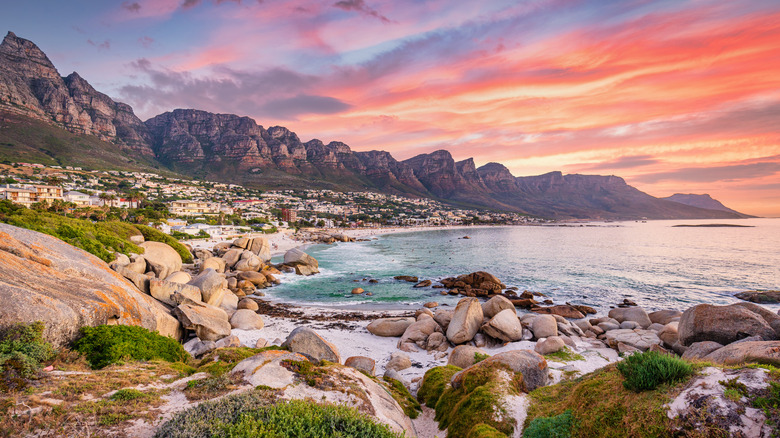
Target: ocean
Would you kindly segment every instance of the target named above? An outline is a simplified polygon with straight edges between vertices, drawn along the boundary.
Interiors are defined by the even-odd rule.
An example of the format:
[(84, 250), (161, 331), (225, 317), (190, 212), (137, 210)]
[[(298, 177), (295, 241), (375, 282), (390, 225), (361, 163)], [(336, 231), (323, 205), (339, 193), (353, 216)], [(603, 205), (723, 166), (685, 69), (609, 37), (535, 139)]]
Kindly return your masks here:
[[(718, 222), (750, 227), (674, 227), (712, 223), (716, 221), (663, 221), (563, 224), (544, 226), (508, 226), (411, 232), (378, 236), (367, 242), (309, 246), (305, 250), (319, 261), (321, 273), (307, 278), (285, 273), (281, 285), (263, 291), (273, 300), (320, 307), (337, 307), (379, 310), (416, 308), (429, 300), (454, 305), (461, 297), (440, 295), (441, 289), (413, 288), (413, 284), (394, 280), (395, 275), (410, 275), (432, 280), (478, 271), (489, 271), (509, 286), (545, 294), (556, 303), (586, 304), (603, 311), (627, 298), (649, 310), (672, 308), (683, 310), (697, 303), (726, 304), (738, 301), (732, 294), (741, 291), (763, 289), (780, 289), (780, 219), (750, 219)], [(354, 287), (360, 287), (373, 296), (350, 294)]]

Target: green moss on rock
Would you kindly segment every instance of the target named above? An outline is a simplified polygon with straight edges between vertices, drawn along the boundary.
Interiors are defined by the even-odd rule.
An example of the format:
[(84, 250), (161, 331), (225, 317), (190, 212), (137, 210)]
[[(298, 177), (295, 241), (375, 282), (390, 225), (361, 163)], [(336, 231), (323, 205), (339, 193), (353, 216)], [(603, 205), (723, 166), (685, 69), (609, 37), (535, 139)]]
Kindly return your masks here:
[(417, 394), (418, 400), (431, 408), (435, 408), (436, 404), (455, 373), (462, 369), (452, 365), (430, 368), (425, 374)]

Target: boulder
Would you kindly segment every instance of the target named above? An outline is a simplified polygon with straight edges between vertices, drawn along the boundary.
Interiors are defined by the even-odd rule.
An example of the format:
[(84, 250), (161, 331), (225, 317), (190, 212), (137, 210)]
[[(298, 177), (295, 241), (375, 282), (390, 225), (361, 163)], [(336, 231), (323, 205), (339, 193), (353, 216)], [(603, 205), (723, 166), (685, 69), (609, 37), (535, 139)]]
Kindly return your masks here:
[(772, 291), (768, 290), (766, 291), (748, 291), (735, 294), (734, 296), (739, 299), (755, 303), (764, 304), (775, 304), (780, 303), (780, 291)]
[(140, 326), (179, 339), (182, 333), (180, 325), (165, 307), (152, 297), (141, 292), (136, 286), (95, 256), (48, 235), (0, 223), (0, 295), (5, 303), (0, 308), (0, 328), (16, 323), (30, 323), (41, 320), (44, 324), (43, 338), (57, 348), (68, 345), (77, 338), (81, 327), (105, 324), (116, 324)]
[(611, 348), (618, 349), (618, 344), (626, 345), (641, 351), (646, 351), (653, 345), (659, 345), (661, 342), (655, 331), (638, 329), (634, 330), (620, 329), (607, 331), (605, 341)]
[(780, 365), (780, 341), (754, 341), (734, 343), (720, 348), (705, 356), (703, 360), (725, 365), (734, 365), (746, 363), (757, 363), (771, 365), (776, 367)]
[(224, 310), (204, 303), (199, 303), (189, 300), (187, 300), (173, 309), (172, 314), (176, 316), (185, 329), (195, 331), (197, 337), (204, 341), (216, 341), (222, 338), (230, 335), (231, 326), (228, 321), (228, 317)]
[(717, 306), (706, 304), (700, 304), (687, 309), (683, 314), (679, 322), (678, 331), (681, 345), (688, 346), (699, 341), (713, 341), (726, 345), (737, 340), (751, 336), (759, 336), (767, 340), (775, 339), (775, 332), (769, 324), (759, 315), (739, 305)]
[(304, 252), (297, 247), (286, 252), (284, 256), (284, 264), (295, 267), (297, 275), (311, 275), (319, 272), (317, 260)]
[(229, 321), (232, 328), (246, 330), (261, 330), (264, 326), (263, 318), (253, 310), (245, 309), (239, 309), (230, 317)]
[(481, 328), (484, 333), (494, 338), (507, 342), (514, 342), (522, 339), (523, 329), (514, 307), (511, 309), (505, 309), (501, 311), (492, 318), (485, 324)]
[(139, 255), (135, 255), (132, 259), (130, 264), (124, 266), (125, 268), (130, 270), (138, 274), (144, 274), (147, 269), (147, 263), (143, 256)]
[(302, 354), (316, 361), (325, 360), (336, 363), (340, 363), (341, 359), (338, 350), (336, 346), (325, 340), (313, 330), (307, 327), (298, 327), (290, 333), (282, 345), (290, 350), (289, 351)]
[(407, 317), (400, 317), (396, 318), (383, 318), (377, 319), (368, 324), (367, 329), (369, 332), (377, 336), (388, 337), (395, 337), (402, 336), (410, 325), (415, 322), (415, 318)]
[(270, 245), (268, 241), (265, 237), (256, 237), (252, 239), (251, 246), (247, 248), (251, 250), (254, 254), (258, 256), (261, 261), (265, 263), (271, 259), (271, 249)]
[(259, 310), (259, 306), (255, 300), (247, 298), (244, 298), (238, 301), (237, 309), (246, 309), (250, 310), (255, 311)]
[(586, 316), (584, 314), (572, 306), (568, 305), (553, 305), (555, 306), (543, 307), (535, 307), (531, 308), (531, 311), (542, 314), (555, 315), (560, 316), (565, 318), (580, 319), (584, 318)]
[(622, 329), (628, 329), (632, 330), (634, 329), (641, 328), (641, 327), (637, 322), (633, 321), (624, 321), (620, 323), (619, 328)]
[(492, 318), (500, 312), (509, 309), (514, 311), (515, 307), (513, 303), (508, 299), (502, 296), (498, 295), (491, 298), (486, 302), (482, 304), (482, 308), (484, 317), (488, 318)]
[(376, 368), (376, 363), (373, 359), (363, 356), (353, 356), (346, 359), (344, 364), (345, 366), (354, 368), (367, 374), (374, 377)]
[(259, 272), (249, 271), (242, 271), (237, 273), (237, 278), (239, 281), (243, 280), (251, 282), (254, 286), (260, 286), (264, 285), (267, 281), (267, 277), (263, 274)]
[(558, 331), (557, 322), (553, 316), (549, 315), (537, 315), (532, 321), (531, 326), (531, 330), (537, 339), (550, 337), (551, 336), (558, 336)]
[(690, 345), (685, 351), (682, 355), (682, 358), (688, 360), (701, 360), (708, 355), (713, 352), (723, 347), (723, 345), (716, 342), (710, 341), (704, 341), (700, 342), (696, 342)]
[(477, 298), (464, 298), (459, 301), (454, 312), (446, 333), (448, 340), (454, 344), (461, 344), (470, 341), (479, 330), (483, 319), (482, 308)]
[(227, 288), (227, 281), (224, 274), (218, 272), (212, 269), (206, 269), (188, 283), (200, 289), (203, 297), (203, 301), (213, 305), (217, 306), (221, 303), (213, 296), (221, 290)]
[(665, 326), (666, 325), (676, 319), (678, 319), (682, 316), (682, 312), (675, 310), (668, 309), (666, 310), (662, 310), (649, 313), (648, 316), (652, 323), (657, 323)]
[(249, 243), (250, 243), (250, 239), (245, 237), (240, 238), (236, 239), (232, 242), (232, 246), (238, 248), (242, 249), (246, 249)]
[(315, 367), (319, 382), (312, 382), (309, 376), (296, 373), (290, 363), (306, 361), (304, 356), (286, 351), (270, 350), (258, 354), (238, 363), (230, 373), (253, 386), (271, 387), (277, 390), (275, 397), (282, 399), (308, 399), (327, 404), (346, 404), (369, 416), (375, 421), (388, 425), (395, 433), (409, 437), (417, 437), (411, 420), (385, 386), (354, 368), (332, 364), (325, 366)]
[(192, 252), (193, 256), (197, 259), (201, 261), (201, 262), (207, 259), (215, 257), (213, 253), (209, 250), (205, 249), (194, 249)]
[(565, 341), (559, 336), (552, 336), (536, 343), (534, 351), (542, 355), (545, 355), (560, 351), (566, 346)]
[(123, 277), (132, 283), (139, 291), (149, 295), (149, 284), (150, 278), (142, 273), (138, 273), (127, 268), (127, 266), (114, 266), (115, 271)]
[(452, 319), (454, 312), (453, 310), (438, 309), (435, 313), (433, 318), (442, 328), (442, 329), (446, 331)]
[(240, 339), (234, 335), (230, 335), (219, 340), (215, 342), (216, 348), (225, 348), (240, 347), (241, 343)]
[(137, 245), (138, 245), (144, 242), (145, 240), (144, 236), (141, 234), (136, 234), (129, 236), (129, 240), (133, 243)]
[(262, 268), (263, 264), (262, 260), (256, 256), (252, 256), (247, 258), (243, 258), (236, 263), (233, 270), (240, 271), (258, 271)]
[(144, 249), (144, 258), (149, 268), (156, 274), (157, 278), (163, 279), (173, 273), (181, 270), (182, 266), (182, 260), (180, 255), (170, 246), (164, 243), (151, 241), (148, 241), (138, 245)]
[(413, 367), (410, 359), (407, 354), (397, 352), (392, 354), (388, 362), (385, 367), (386, 370), (391, 370), (400, 371)]
[(780, 316), (764, 307), (751, 303), (747, 302), (741, 302), (732, 305), (738, 306), (746, 309), (762, 317), (772, 328), (775, 332), (777, 338), (780, 338)]
[(505, 352), (499, 353), (469, 367), (453, 375), (451, 383), (455, 388), (462, 384), (462, 378), (470, 372), (482, 367), (486, 367), (496, 364), (503, 364), (516, 373), (521, 373), (523, 377), (523, 382), (525, 390), (529, 392), (539, 387), (546, 386), (549, 380), (549, 375), (547, 362), (544, 357), (535, 352), (528, 350), (513, 350)]
[(432, 282), (429, 280), (424, 280), (418, 283), (413, 286), (415, 288), (419, 288), (426, 287), (430, 286)]
[(364, 289), (357, 287), (358, 288), (353, 288), (351, 292), (354, 295), (362, 294), (365, 292)]
[(182, 300), (174, 295), (177, 294), (194, 301), (202, 301), (201, 291), (196, 287), (189, 285), (179, 283), (175, 283), (155, 278), (149, 279), (149, 289), (151, 296), (160, 301), (171, 306), (177, 306)]
[(196, 337), (187, 342), (183, 344), (183, 347), (191, 356), (196, 357), (200, 356), (216, 349), (218, 347), (214, 341), (202, 341)]
[(632, 321), (638, 323), (641, 327), (645, 329), (653, 323), (644, 309), (640, 307), (627, 307), (625, 308), (619, 308), (611, 309), (608, 314), (609, 317), (614, 319), (621, 323), (625, 321)]
[(243, 254), (243, 250), (238, 248), (232, 248), (222, 255), (222, 259), (225, 261), (226, 269), (231, 268), (241, 259), (241, 255)]
[(658, 336), (664, 343), (668, 348), (670, 348), (679, 341), (678, 329), (679, 323), (675, 321), (667, 324), (658, 332)]
[(439, 351), (443, 352), (449, 349), (450, 344), (446, 337), (443, 333), (437, 332), (433, 332), (428, 338), (426, 342), (426, 347), (425, 347), (427, 351)]
[(620, 329), (620, 325), (613, 322), (605, 321), (606, 322), (601, 322), (597, 324), (597, 327), (606, 332)]
[(437, 332), (441, 333), (442, 331), (441, 327), (435, 321), (433, 318), (428, 317), (415, 322), (408, 326), (398, 343), (396, 347), (403, 351), (412, 352), (417, 351), (417, 346), (423, 349), (427, 349), (427, 342), (428, 338), (432, 333)]
[(418, 277), (414, 276), (402, 275), (398, 275), (400, 276), (395, 276), (394, 279), (401, 281), (411, 282), (414, 283), (418, 283), (419, 281)]
[(453, 365), (462, 368), (466, 368), (476, 363), (477, 361), (477, 355), (487, 356), (484, 350), (470, 345), (458, 345), (450, 352), (448, 360), (448, 365)]
[(182, 271), (178, 271), (169, 275), (165, 280), (170, 282), (183, 284), (187, 284), (192, 278), (190, 274)]
[(209, 269), (213, 269), (217, 272), (224, 273), (226, 269), (227, 264), (224, 258), (213, 257), (203, 261), (200, 266), (200, 271), (202, 272)]
[(237, 310), (237, 306), (240, 299), (233, 293), (228, 291), (224, 295), (224, 297), (221, 303), (218, 307), (224, 311), (225, 311), (228, 316), (232, 316), (233, 313)]

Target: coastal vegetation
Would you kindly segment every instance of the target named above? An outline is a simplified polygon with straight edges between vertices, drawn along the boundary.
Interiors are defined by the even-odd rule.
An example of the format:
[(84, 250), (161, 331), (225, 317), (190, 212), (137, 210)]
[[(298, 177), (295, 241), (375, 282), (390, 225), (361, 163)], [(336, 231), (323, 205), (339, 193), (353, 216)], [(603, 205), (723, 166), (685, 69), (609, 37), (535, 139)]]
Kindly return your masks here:
[(170, 362), (184, 362), (189, 356), (178, 341), (158, 334), (141, 327), (118, 325), (103, 325), (95, 327), (81, 327), (81, 333), (82, 337), (74, 343), (74, 349), (83, 355), (94, 369), (100, 369), (112, 364), (121, 363), (127, 361), (147, 361), (155, 359), (160, 359)]
[(693, 373), (693, 367), (684, 360), (667, 355), (652, 351), (630, 355), (615, 366), (625, 379), (623, 384), (626, 388), (637, 392), (656, 389), (661, 384), (674, 383), (684, 379)]
[(31, 378), (35, 376), (41, 368), (41, 364), (52, 357), (54, 353), (51, 345), (43, 340), (44, 325), (40, 321), (29, 324), (15, 324), (5, 328), (0, 328), (0, 391), (10, 391), (23, 389)]
[(7, 200), (0, 200), (0, 221), (7, 224), (44, 233), (58, 238), (74, 246), (82, 249), (107, 262), (111, 262), (115, 257), (115, 253), (121, 253), (127, 255), (134, 253), (141, 254), (145, 251), (129, 239), (133, 236), (142, 236), (146, 240), (162, 242), (168, 244), (182, 256), (182, 260), (186, 263), (192, 262), (192, 256), (186, 248), (174, 238), (153, 228), (148, 226), (117, 221), (93, 221), (66, 216), (52, 212), (32, 209), (13, 203)]

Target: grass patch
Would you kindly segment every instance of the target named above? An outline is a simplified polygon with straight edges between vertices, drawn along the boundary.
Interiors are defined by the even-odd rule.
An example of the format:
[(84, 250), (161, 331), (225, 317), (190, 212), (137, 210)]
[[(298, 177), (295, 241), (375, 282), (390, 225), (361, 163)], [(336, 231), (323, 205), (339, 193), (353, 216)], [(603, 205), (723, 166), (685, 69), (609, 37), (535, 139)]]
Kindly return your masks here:
[(115, 401), (129, 401), (147, 398), (149, 395), (139, 390), (130, 388), (131, 389), (121, 389), (116, 392), (111, 396), (110, 395), (110, 400)]
[(572, 429), (574, 425), (574, 420), (571, 409), (567, 409), (564, 413), (550, 417), (538, 417), (532, 420), (523, 432), (523, 438), (570, 438), (572, 435)]
[(387, 425), (375, 423), (367, 416), (351, 408), (345, 406), (323, 405), (307, 401), (296, 400), (264, 407), (242, 414), (237, 422), (221, 426), (223, 436), (238, 437), (259, 437), (292, 438), (306, 437), (319, 438), (397, 438), (403, 435), (393, 432)]
[(257, 349), (246, 347), (230, 347), (228, 348), (221, 348), (210, 352), (203, 356), (195, 365), (195, 372), (205, 372), (217, 377), (229, 372), (240, 362), (245, 359), (253, 356), (266, 349)]
[(769, 386), (762, 395), (755, 398), (752, 402), (753, 407), (763, 410), (767, 418), (767, 424), (773, 427), (774, 432), (773, 436), (780, 436), (780, 382), (775, 381), (771, 381)]
[(639, 392), (639, 391), (652, 390), (665, 383), (673, 383), (685, 379), (693, 373), (693, 367), (687, 362), (678, 358), (652, 351), (632, 354), (616, 365), (618, 369), (625, 379), (624, 386), (628, 389)]
[(562, 349), (556, 352), (551, 353), (544, 355), (546, 359), (561, 362), (567, 362), (584, 360), (583, 356), (579, 354), (574, 352), (567, 347), (563, 347)]
[(666, 414), (665, 404), (671, 401), (673, 395), (682, 385), (662, 385), (654, 390), (637, 392), (626, 389), (623, 384), (624, 378), (613, 364), (589, 374), (572, 380), (563, 381), (555, 385), (539, 388), (529, 394), (531, 401), (526, 422), (526, 428), (536, 418), (558, 416), (571, 409), (574, 426), (572, 430), (572, 437), (600, 437), (611, 438), (634, 437), (663, 437), (674, 436), (671, 423)]
[(455, 373), (462, 369), (451, 364), (446, 366), (435, 367), (428, 370), (424, 376), (417, 395), (419, 401), (432, 408), (435, 408), (436, 404)]
[(51, 345), (43, 340), (44, 323), (39, 321), (29, 324), (14, 324), (0, 329), (0, 390), (7, 392), (23, 389), (28, 383), (30, 379), (36, 376), (40, 369), (42, 362), (51, 359), (54, 354)]
[(412, 419), (416, 419), (421, 411), (420, 403), (411, 395), (406, 387), (398, 380), (387, 377), (383, 377), (383, 379), (390, 391), (390, 393), (403, 409), (405, 414)]
[(507, 438), (507, 435), (484, 423), (481, 423), (474, 426), (469, 432), (468, 438)]
[(171, 362), (182, 362), (188, 359), (189, 355), (177, 341), (141, 327), (118, 325), (103, 325), (94, 327), (82, 327), (81, 331), (82, 337), (74, 343), (75, 350), (83, 354), (93, 368), (98, 369), (116, 363), (121, 363), (128, 360), (147, 361), (154, 359), (160, 359)]
[(474, 363), (478, 363), (490, 357), (490, 355), (482, 353), (476, 352), (474, 354)]
[(241, 380), (240, 376), (226, 374), (222, 374), (217, 376), (211, 376), (204, 379), (189, 381), (184, 391), (188, 400), (203, 400), (217, 397), (231, 391), (236, 388), (237, 383)]

